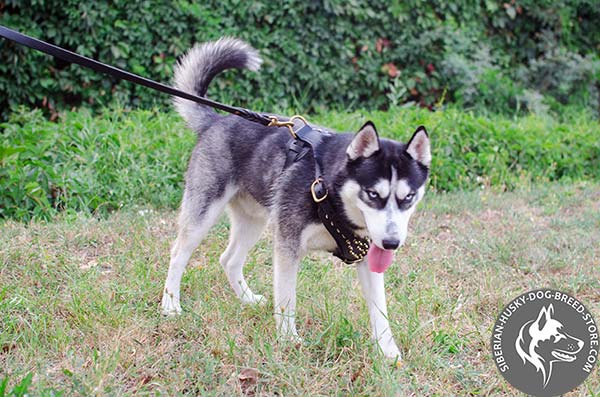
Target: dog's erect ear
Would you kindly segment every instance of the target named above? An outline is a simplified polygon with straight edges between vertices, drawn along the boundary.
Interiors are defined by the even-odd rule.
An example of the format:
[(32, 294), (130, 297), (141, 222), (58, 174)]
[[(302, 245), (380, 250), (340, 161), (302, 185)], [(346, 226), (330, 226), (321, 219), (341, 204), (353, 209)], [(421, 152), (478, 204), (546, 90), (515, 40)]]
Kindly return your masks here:
[(367, 158), (371, 156), (375, 153), (380, 150), (380, 144), (378, 134), (373, 123), (371, 121), (367, 121), (358, 132), (348, 147), (346, 152), (350, 160), (355, 160), (361, 157), (363, 158)]
[(406, 152), (414, 159), (425, 166), (429, 168), (431, 161), (430, 141), (428, 134), (424, 126), (419, 126), (411, 138), (407, 145)]

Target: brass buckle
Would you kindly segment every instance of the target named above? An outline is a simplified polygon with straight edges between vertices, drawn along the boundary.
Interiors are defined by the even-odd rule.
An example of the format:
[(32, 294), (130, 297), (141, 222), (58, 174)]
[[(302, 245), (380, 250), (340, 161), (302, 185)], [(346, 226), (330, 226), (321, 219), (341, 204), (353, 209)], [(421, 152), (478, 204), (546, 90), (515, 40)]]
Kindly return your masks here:
[(270, 116), (271, 120), (271, 121), (267, 126), (272, 127), (270, 126), (281, 127), (286, 127), (290, 130), (289, 131), (293, 138), (297, 139), (297, 135), (293, 129), (294, 123), (295, 120), (299, 120), (302, 121), (305, 125), (309, 125), (305, 118), (299, 115), (294, 115), (287, 121), (279, 121), (277, 117), (275, 116)]
[(316, 178), (311, 185), (311, 188), (310, 188), (313, 200), (317, 203), (319, 203), (323, 201), (327, 198), (328, 194), (328, 190), (327, 189), (323, 197), (319, 198), (317, 196), (314, 189), (317, 183), (323, 182), (321, 178)]

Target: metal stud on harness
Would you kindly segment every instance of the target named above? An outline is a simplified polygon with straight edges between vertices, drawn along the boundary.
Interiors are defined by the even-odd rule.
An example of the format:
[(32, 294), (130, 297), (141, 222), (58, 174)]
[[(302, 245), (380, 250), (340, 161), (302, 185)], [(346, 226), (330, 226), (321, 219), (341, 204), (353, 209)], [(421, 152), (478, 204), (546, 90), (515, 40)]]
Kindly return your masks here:
[[(315, 169), (315, 178), (310, 187), (310, 192), (313, 200), (316, 204), (320, 220), (336, 242), (338, 247), (334, 254), (346, 263), (354, 263), (362, 260), (367, 253), (369, 246), (369, 240), (355, 235), (350, 225), (336, 210), (323, 177), (318, 159), (315, 153), (318, 146), (326, 136), (323, 132), (312, 128), (302, 116), (296, 115), (285, 121), (281, 121), (275, 116), (257, 113), (247, 109), (227, 105), (202, 97), (188, 93), (115, 67), (78, 54), (10, 29), (0, 25), (0, 36), (20, 44), (61, 59), (70, 63), (75, 63), (90, 69), (122, 79), (174, 96), (179, 97), (236, 115), (250, 121), (273, 127), (287, 127), (292, 137), (288, 144), (288, 148), (285, 168), (309, 154), (312, 156)], [(300, 121), (305, 125), (298, 129), (294, 130), (296, 120)]]

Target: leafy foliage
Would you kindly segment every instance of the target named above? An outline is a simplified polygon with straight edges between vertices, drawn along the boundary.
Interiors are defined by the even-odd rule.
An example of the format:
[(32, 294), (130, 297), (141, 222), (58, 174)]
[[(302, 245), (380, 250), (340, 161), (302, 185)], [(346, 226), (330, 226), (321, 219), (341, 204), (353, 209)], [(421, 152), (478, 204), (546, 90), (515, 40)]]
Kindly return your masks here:
[[(0, 4), (0, 23), (100, 60), (164, 82), (170, 81), (172, 67), (178, 57), (194, 43), (231, 35), (245, 39), (261, 51), (266, 61), (260, 74), (219, 80), (208, 94), (216, 99), (266, 110), (296, 107), (306, 111), (325, 108), (344, 109), (369, 108), (378, 110), (409, 101), (431, 109), (447, 91), (446, 99), (468, 106), (489, 106), (495, 111), (511, 113), (523, 108), (517, 98), (526, 89), (540, 93), (547, 104), (577, 102), (598, 112), (600, 9), (594, 0), (514, 0), (504, 3), (492, 1), (400, 1), (332, 0), (321, 2), (290, 0), (282, 2), (258, 1), (153, 2), (145, 1), (83, 2), (72, 0), (8, 0)], [(0, 108), (6, 117), (9, 107), (21, 104), (42, 107), (55, 119), (58, 110), (84, 105), (99, 109), (113, 102), (136, 107), (168, 103), (168, 99), (149, 90), (109, 78), (2, 40), (0, 44), (0, 92)]]
[(32, 216), (46, 218), (59, 210), (96, 211), (102, 213), (108, 212), (130, 203), (147, 203), (158, 207), (175, 205), (180, 198), (181, 182), (186, 159), (189, 155), (194, 138), (182, 125), (172, 117), (159, 116), (151, 112), (135, 112), (127, 114), (117, 110), (103, 117), (93, 118), (88, 112), (70, 113), (60, 124), (46, 121), (40, 111), (21, 111), (11, 117), (8, 123), (3, 124), (4, 133), (0, 134), (0, 197), (0, 217), (12, 216), (21, 219), (28, 219)]
[[(9, 122), (0, 125), (4, 130), (0, 137), (0, 218), (8, 217), (24, 220), (35, 218), (47, 219), (64, 210), (91, 211), (101, 214), (132, 204), (160, 207), (176, 207), (180, 201), (185, 167), (194, 143), (194, 134), (188, 131), (175, 113), (170, 112), (113, 110), (95, 118), (89, 111), (66, 112), (60, 123), (48, 122), (39, 110), (31, 111), (22, 109), (10, 117)], [(600, 179), (600, 126), (590, 115), (579, 111), (564, 115), (564, 121), (532, 115), (514, 120), (499, 116), (479, 116), (452, 108), (442, 111), (432, 112), (414, 107), (367, 114), (326, 112), (314, 117), (310, 121), (341, 131), (356, 131), (367, 117), (373, 119), (383, 136), (406, 141), (417, 125), (426, 125), (432, 137), (433, 153), (431, 187), (435, 190), (473, 189), (488, 186), (509, 189), (529, 181)]]

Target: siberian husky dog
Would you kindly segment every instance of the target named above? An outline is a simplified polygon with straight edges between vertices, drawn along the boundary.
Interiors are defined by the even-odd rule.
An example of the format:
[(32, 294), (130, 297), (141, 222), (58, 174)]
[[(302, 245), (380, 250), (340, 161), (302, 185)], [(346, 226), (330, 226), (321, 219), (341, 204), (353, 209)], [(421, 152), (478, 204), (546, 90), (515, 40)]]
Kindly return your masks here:
[[(174, 98), (175, 108), (198, 135), (198, 142), (193, 151), (185, 177), (185, 188), (178, 221), (178, 234), (173, 246), (162, 301), (162, 310), (165, 315), (180, 314), (180, 284), (183, 272), (192, 253), (226, 208), (231, 224), (229, 244), (219, 259), (232, 288), (243, 304), (255, 304), (263, 301), (263, 296), (254, 293), (243, 277), (243, 266), (249, 250), (257, 243), (268, 221), (273, 231), (274, 253), (274, 313), (279, 336), (298, 340), (295, 322), (297, 273), (301, 259), (311, 250), (335, 251), (336, 243), (320, 221), (310, 191), (314, 176), (313, 156), (306, 156), (285, 169), (286, 144), (291, 139), (287, 128), (266, 127), (233, 115), (225, 116), (216, 113), (207, 107), (185, 99)], [(380, 138), (373, 124), (368, 121), (356, 134), (324, 132), (322, 143), (315, 150), (329, 188), (329, 199), (358, 236), (371, 239), (367, 259), (355, 264), (363, 295), (367, 303), (373, 339), (386, 357), (401, 358), (389, 326), (385, 295), (383, 272), (392, 261), (394, 251), (406, 241), (409, 219), (424, 194), (431, 159), (429, 138), (425, 128), (419, 127), (406, 144)], [(258, 69), (262, 61), (255, 49), (238, 39), (224, 38), (192, 47), (175, 68), (175, 85), (178, 89), (201, 96), (206, 94), (208, 85), (217, 74), (228, 68)]]

